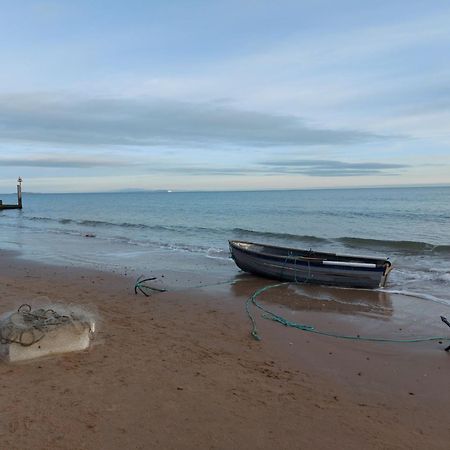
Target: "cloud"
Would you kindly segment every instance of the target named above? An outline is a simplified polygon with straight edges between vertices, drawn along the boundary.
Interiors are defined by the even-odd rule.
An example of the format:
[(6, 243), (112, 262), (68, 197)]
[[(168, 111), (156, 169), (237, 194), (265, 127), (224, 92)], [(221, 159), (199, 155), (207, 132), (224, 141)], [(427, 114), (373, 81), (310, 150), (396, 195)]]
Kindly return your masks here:
[(145, 98), (83, 98), (59, 95), (22, 95), (0, 95), (0, 140), (8, 142), (13, 141), (85, 145), (151, 146), (156, 145), (173, 146), (206, 145), (211, 147), (218, 146), (240, 145), (266, 147), (317, 145), (336, 145), (362, 143), (377, 140), (382, 136), (359, 130), (335, 129), (311, 126), (295, 116), (246, 111), (211, 103), (192, 103), (169, 100), (160, 100)]
[(167, 173), (179, 175), (196, 176), (245, 176), (251, 174), (267, 174), (267, 170), (249, 167), (231, 167), (227, 166), (221, 167), (210, 167), (198, 165), (189, 165), (184, 166), (180, 165), (181, 166), (151, 167), (147, 167), (147, 172), (162, 173)]
[(388, 176), (396, 175), (392, 170), (396, 171), (410, 167), (410, 165), (389, 163), (377, 163), (373, 162), (353, 163), (331, 160), (280, 160), (278, 161), (267, 161), (255, 164), (230, 166), (190, 164), (142, 164), (141, 166), (145, 172), (150, 173), (203, 176), (204, 175), (240, 176), (259, 175), (265, 176), (276, 175), (303, 175), (317, 177), (342, 177), (365, 176), (373, 176), (377, 175)]
[(0, 167), (25, 167), (58, 168), (80, 168), (82, 169), (98, 167), (120, 167), (124, 165), (123, 161), (102, 158), (90, 157), (71, 157), (49, 156), (43, 157), (19, 158), (0, 158)]
[(210, 176), (283, 175), (302, 175), (318, 177), (344, 177), (382, 175), (394, 175), (393, 170), (405, 169), (411, 166), (405, 164), (366, 162), (355, 163), (332, 160), (298, 159), (283, 159), (232, 165), (209, 161), (205, 164), (184, 162), (175, 160), (167, 161), (150, 158), (125, 159), (111, 154), (107, 156), (101, 155), (71, 156), (40, 154), (21, 157), (0, 157), (0, 167), (17, 167), (77, 169), (89, 169), (93, 168), (118, 169), (132, 168), (137, 173), (168, 174), (190, 176)]
[(330, 160), (274, 160), (262, 162), (262, 165), (270, 168), (269, 170), (280, 173), (293, 174), (302, 174), (310, 176), (323, 177), (338, 177), (357, 176), (380, 175), (395, 175), (391, 171), (394, 169), (404, 169), (410, 167), (405, 164), (383, 163), (370, 162), (354, 163)]

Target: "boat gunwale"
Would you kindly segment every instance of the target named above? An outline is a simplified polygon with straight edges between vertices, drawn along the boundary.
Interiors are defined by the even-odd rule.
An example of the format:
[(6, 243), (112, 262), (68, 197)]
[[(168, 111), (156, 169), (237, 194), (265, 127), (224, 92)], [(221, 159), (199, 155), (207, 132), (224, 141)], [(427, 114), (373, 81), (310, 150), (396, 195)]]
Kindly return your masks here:
[[(323, 255), (323, 257), (315, 257), (289, 255), (285, 256), (262, 251), (258, 252), (258, 251), (242, 248), (238, 245), (239, 243), (271, 248), (292, 251), (307, 252), (307, 250), (298, 249), (280, 246), (262, 244), (236, 240), (229, 240), (230, 247), (256, 257), (261, 257), (284, 261), (285, 263), (289, 261), (295, 261), (295, 264), (299, 263), (315, 265), (323, 267), (323, 261), (326, 261), (326, 257), (342, 258), (352, 260), (356, 263), (370, 263), (375, 264), (376, 267), (355, 267), (359, 270), (378, 271), (381, 269), (385, 270), (392, 268), (392, 263), (387, 259), (349, 255), (338, 255), (334, 253), (320, 252), (313, 252), (317, 254)], [(337, 265), (341, 269), (354, 269), (353, 267), (342, 265), (341, 266)], [(341, 263), (350, 262), (344, 260), (342, 261), (337, 260), (336, 263), (343, 262)]]

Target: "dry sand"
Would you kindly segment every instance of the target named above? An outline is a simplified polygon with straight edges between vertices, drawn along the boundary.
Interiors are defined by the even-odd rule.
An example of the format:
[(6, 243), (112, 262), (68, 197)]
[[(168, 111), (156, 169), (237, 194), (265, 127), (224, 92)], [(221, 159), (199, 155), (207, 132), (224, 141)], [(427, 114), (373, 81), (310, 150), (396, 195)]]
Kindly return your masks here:
[[(133, 295), (133, 280), (126, 276), (78, 269), (40, 265), (17, 259), (4, 253), (0, 260), (1, 313), (13, 310), (22, 303), (54, 301), (83, 305), (98, 314), (99, 324), (97, 336), (90, 350), (19, 364), (0, 363), (1, 391), (0, 449), (190, 449), (448, 449), (450, 440), (450, 396), (449, 391), (450, 357), (438, 343), (405, 346), (343, 341), (309, 334), (260, 319), (257, 324), (263, 339), (259, 343), (249, 337), (249, 323), (243, 308), (246, 297), (256, 288), (268, 282), (245, 276), (238, 284), (155, 294), (149, 298)], [(289, 292), (270, 293), (268, 298), (285, 304), (274, 308), (299, 320), (319, 326), (352, 332), (363, 324), (366, 331), (373, 334), (385, 322), (394, 328), (410, 319), (396, 313), (407, 300), (389, 298), (380, 294), (366, 294), (365, 306), (355, 299), (355, 307), (324, 311), (330, 302), (305, 302), (301, 311), (296, 310)], [(378, 314), (367, 310), (367, 303), (383, 305)], [(324, 295), (327, 291), (314, 288), (309, 295)], [(445, 335), (449, 332), (436, 323), (436, 329)], [(419, 320), (412, 328), (421, 328)]]

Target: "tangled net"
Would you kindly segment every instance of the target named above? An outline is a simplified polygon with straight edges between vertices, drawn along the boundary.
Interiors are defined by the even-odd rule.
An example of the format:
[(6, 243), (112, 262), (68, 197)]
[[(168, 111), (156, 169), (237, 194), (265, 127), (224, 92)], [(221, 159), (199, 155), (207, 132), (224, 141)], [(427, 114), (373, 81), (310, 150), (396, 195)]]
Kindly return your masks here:
[(89, 327), (90, 335), (94, 332), (92, 322), (86, 318), (71, 312), (67, 314), (61, 314), (50, 308), (49, 309), (41, 308), (33, 310), (29, 304), (22, 304), (15, 313), (13, 313), (0, 323), (0, 343), (5, 344), (16, 343), (26, 347), (35, 344), (45, 337), (50, 332), (62, 326), (71, 326), (80, 333)]

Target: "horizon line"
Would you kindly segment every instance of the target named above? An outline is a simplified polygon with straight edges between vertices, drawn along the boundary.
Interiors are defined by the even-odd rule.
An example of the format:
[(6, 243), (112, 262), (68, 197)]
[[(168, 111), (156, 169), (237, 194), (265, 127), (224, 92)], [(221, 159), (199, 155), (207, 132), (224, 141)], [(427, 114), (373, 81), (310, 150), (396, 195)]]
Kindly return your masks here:
[[(201, 189), (150, 189), (128, 188), (118, 190), (98, 191), (41, 192), (31, 192), (23, 191), (22, 195), (42, 195), (55, 194), (59, 195), (70, 194), (122, 194), (145, 193), (198, 193), (202, 192), (206, 193), (241, 192), (249, 192), (300, 191), (323, 190), (341, 190), (364, 189), (394, 189), (417, 188), (450, 187), (450, 183), (437, 183), (435, 184), (386, 185), (368, 186), (354, 186), (332, 187), (318, 187), (296, 188), (279, 188), (257, 189)], [(17, 192), (10, 192), (8, 193), (0, 193), (0, 195), (17, 195)]]

